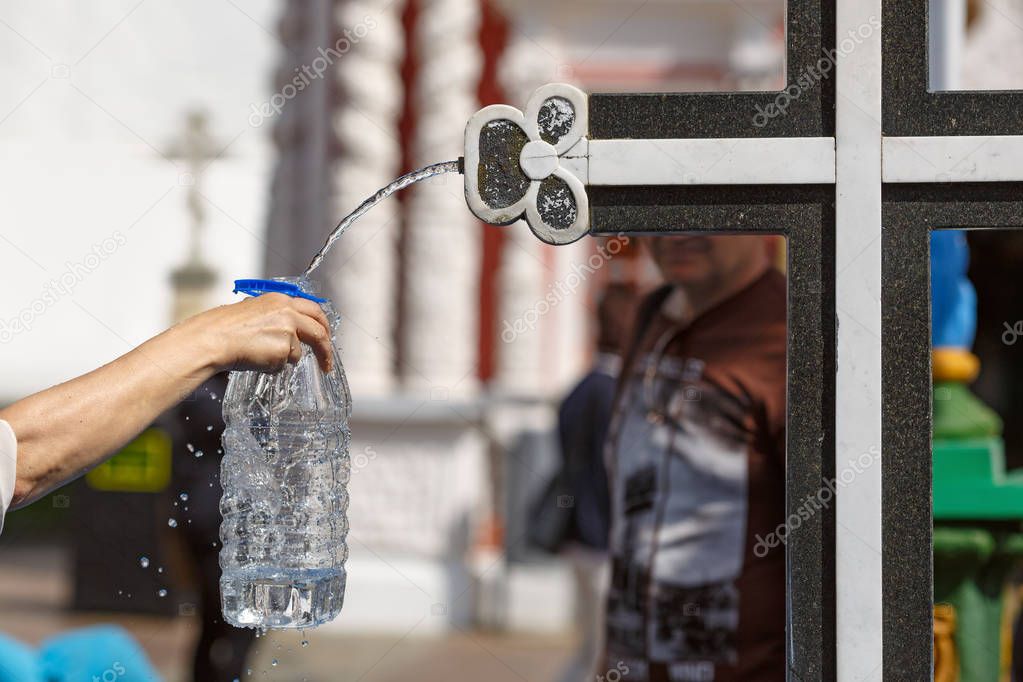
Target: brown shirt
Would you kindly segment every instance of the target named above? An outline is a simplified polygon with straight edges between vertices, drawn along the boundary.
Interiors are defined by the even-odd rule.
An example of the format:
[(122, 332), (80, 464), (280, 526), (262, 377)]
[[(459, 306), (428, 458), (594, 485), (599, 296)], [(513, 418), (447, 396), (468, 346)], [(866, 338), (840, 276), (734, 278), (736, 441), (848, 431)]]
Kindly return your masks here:
[(767, 551), (756, 540), (771, 534), (785, 518), (786, 283), (783, 275), (772, 270), (733, 296), (683, 326), (660, 312), (670, 288), (655, 291), (642, 306), (635, 342), (627, 353), (609, 436), (607, 455), (612, 507), (612, 583), (608, 600), (605, 664), (630, 681), (769, 681), (785, 679), (785, 551), (780, 545)]

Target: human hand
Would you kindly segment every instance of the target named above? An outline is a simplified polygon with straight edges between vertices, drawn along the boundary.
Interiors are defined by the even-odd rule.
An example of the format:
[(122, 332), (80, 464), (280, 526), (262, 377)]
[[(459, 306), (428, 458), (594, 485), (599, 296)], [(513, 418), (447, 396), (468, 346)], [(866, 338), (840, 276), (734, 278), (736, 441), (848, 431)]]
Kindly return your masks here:
[(333, 366), (333, 350), (327, 318), (318, 304), (309, 300), (276, 293), (268, 293), (207, 311), (182, 323), (185, 330), (198, 334), (213, 345), (210, 351), (217, 370), (256, 370), (273, 371), (281, 368), (288, 362), (297, 362), (302, 355), (301, 343), (309, 345), (315, 354), (322, 370), (327, 373)]

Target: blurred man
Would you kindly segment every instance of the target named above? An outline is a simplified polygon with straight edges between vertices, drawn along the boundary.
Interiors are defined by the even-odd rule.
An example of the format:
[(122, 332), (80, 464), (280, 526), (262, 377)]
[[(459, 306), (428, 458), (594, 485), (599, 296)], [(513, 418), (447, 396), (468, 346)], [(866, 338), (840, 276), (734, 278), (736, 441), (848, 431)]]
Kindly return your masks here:
[(563, 682), (578, 682), (590, 679), (600, 650), (603, 609), (607, 579), (607, 542), (609, 530), (609, 494), (603, 455), (621, 361), (621, 353), (635, 311), (636, 295), (634, 288), (613, 283), (607, 287), (600, 300), (597, 312), (597, 351), (592, 368), (573, 389), (560, 406), (558, 418), (558, 433), (563, 465), (541, 501), (532, 530), (532, 541), (549, 551), (561, 551), (571, 561), (575, 575), (577, 616), (583, 639), (576, 656), (562, 676)]
[(667, 283), (644, 300), (637, 315), (637, 326), (627, 352), (608, 441), (608, 458), (612, 515), (611, 539), (612, 579), (608, 604), (604, 676), (614, 669), (623, 679), (658, 681), (769, 681), (785, 679), (785, 549), (756, 552), (754, 537), (767, 536), (784, 520), (785, 479), (786, 291), (784, 276), (770, 267), (766, 239), (754, 236), (704, 237), (650, 237), (645, 244)]

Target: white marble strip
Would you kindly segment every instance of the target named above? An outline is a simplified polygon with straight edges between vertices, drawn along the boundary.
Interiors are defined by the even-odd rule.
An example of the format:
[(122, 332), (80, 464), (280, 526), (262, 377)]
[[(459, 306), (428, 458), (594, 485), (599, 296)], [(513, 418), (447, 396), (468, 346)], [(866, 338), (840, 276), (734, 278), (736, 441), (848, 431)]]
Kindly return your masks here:
[(629, 185), (792, 184), (833, 183), (835, 179), (835, 159), (834, 138), (819, 138), (661, 139), (590, 140), (588, 178), (589, 185)]
[(883, 178), (885, 182), (896, 183), (927, 182), (978, 182), (1023, 181), (1023, 136), (954, 136), (950, 137), (886, 137), (883, 141)]
[(838, 487), (836, 507), (836, 657), (837, 679), (844, 682), (882, 679), (882, 539), (881, 412), (882, 404), (881, 319), (881, 257), (882, 253), (881, 202), (881, 31), (875, 28), (882, 14), (880, 0), (838, 0), (836, 15), (837, 41), (856, 34), (860, 40), (854, 50), (839, 50), (836, 71), (836, 299), (838, 326), (837, 350), (835, 476), (844, 484)]

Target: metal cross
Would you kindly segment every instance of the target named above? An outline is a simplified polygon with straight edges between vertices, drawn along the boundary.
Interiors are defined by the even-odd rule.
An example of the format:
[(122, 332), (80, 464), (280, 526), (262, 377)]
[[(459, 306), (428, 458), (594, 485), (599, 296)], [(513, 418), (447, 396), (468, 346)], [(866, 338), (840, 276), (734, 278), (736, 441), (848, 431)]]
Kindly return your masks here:
[[(466, 196), (471, 210), (488, 223), (506, 224), (522, 217), (543, 241), (563, 244), (587, 234), (697, 232), (785, 234), (789, 242), (787, 504), (791, 513), (829, 481), (841, 480), (834, 503), (791, 531), (787, 541), (789, 679), (918, 680), (932, 676), (932, 574), (929, 232), (941, 228), (1023, 228), (1023, 92), (931, 92), (928, 88), (928, 0), (788, 0), (786, 88), (780, 92), (613, 94), (588, 95), (563, 84), (542, 87), (521, 111), (499, 104), (474, 115), (466, 129)], [(839, 477), (867, 452), (873, 462), (847, 482)]]

